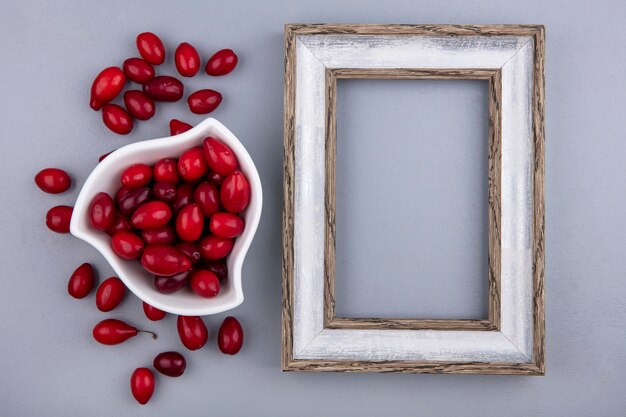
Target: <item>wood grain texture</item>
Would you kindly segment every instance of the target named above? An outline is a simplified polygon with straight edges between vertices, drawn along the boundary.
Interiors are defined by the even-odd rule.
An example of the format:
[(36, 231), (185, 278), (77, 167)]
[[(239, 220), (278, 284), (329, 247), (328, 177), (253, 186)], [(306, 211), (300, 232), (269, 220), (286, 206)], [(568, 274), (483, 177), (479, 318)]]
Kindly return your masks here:
[(501, 309), (501, 199), (501, 166), (502, 134), (501, 117), (502, 79), (500, 71), (496, 71), (489, 80), (488, 112), (489, 116), (488, 137), (488, 258), (488, 281), (489, 287), (488, 304), (488, 319), (493, 325), (495, 329), (500, 329)]
[(491, 35), (498, 36), (534, 36), (538, 31), (543, 30), (543, 26), (539, 25), (511, 25), (507, 24), (483, 25), (456, 25), (434, 24), (430, 25), (426, 24), (422, 25), (400, 24), (288, 24), (287, 29), (299, 35), (340, 34), (373, 35), (382, 35), (399, 34), (429, 36), (487, 36)]
[(293, 359), (293, 325), (294, 261), (294, 209), (295, 189), (294, 185), (295, 177), (295, 108), (296, 101), (295, 92), (295, 80), (296, 76), (295, 65), (295, 33), (287, 26), (285, 30), (284, 44), (285, 50), (284, 132), (283, 179), (283, 237), (282, 280), (282, 351), (281, 362), (284, 370)]
[(325, 157), (325, 233), (324, 260), (325, 264), (324, 313), (324, 319), (325, 327), (332, 321), (335, 315), (335, 278), (336, 264), (335, 260), (336, 246), (336, 133), (336, 79), (332, 71), (327, 69), (325, 79), (326, 90)]
[(294, 360), (283, 367), (283, 371), (343, 372), (362, 372), (424, 374), (481, 374), (504, 375), (527, 375), (532, 376), (543, 375), (542, 370), (533, 363), (473, 362), (397, 361), (334, 361), (312, 360)]
[(459, 320), (437, 319), (417, 319), (371, 318), (348, 318), (334, 317), (325, 324), (325, 328), (338, 329), (395, 329), (418, 330), (466, 330), (489, 331), (498, 330), (494, 324), (489, 320)]
[(397, 68), (393, 69), (379, 68), (338, 68), (329, 70), (336, 78), (343, 79), (442, 79), (460, 79), (483, 80), (491, 79), (498, 70), (492, 69), (431, 69), (409, 68)]
[(533, 86), (533, 127), (534, 149), (534, 190), (533, 195), (534, 199), (533, 214), (534, 227), (533, 234), (533, 275), (534, 287), (533, 302), (533, 322), (534, 328), (533, 361), (540, 371), (541, 376), (545, 374), (545, 297), (544, 293), (545, 241), (544, 175), (544, 167), (545, 125), (544, 114), (545, 98), (544, 94), (545, 84), (545, 71), (544, 67), (545, 53), (545, 28), (540, 26), (534, 36), (534, 63)]
[[(543, 189), (544, 161), (544, 27), (537, 25), (296, 25), (285, 26), (285, 117), (283, 242), (282, 369), (286, 371), (315, 371), (498, 374), (545, 375), (544, 241), (545, 237)], [(532, 356), (527, 362), (487, 361), (476, 362), (470, 358), (460, 362), (455, 359), (449, 361), (408, 359), (401, 361), (380, 359), (385, 357), (379, 353), (368, 361), (368, 345), (360, 344), (361, 353), (352, 360), (324, 360), (331, 351), (316, 350), (330, 342), (336, 345), (338, 340), (325, 341), (318, 336), (305, 348), (302, 344), (294, 358), (294, 324), (297, 319), (294, 315), (294, 248), (295, 167), (296, 125), (296, 61), (295, 52), (298, 35), (308, 34), (396, 35), (449, 36), (456, 39), (460, 36), (531, 36), (534, 43), (532, 85), (532, 136), (534, 151), (533, 169), (532, 270), (533, 289), (532, 300)], [(470, 74), (477, 78), (490, 80), (490, 124), (489, 145), (490, 217), (497, 219), (502, 202), (498, 200), (498, 164), (502, 165), (501, 140), (495, 125), (502, 122), (498, 84), (502, 82), (498, 68), (457, 68), (436, 74), (426, 68), (402, 68), (400, 64), (389, 73), (389, 65), (383, 69), (326, 68), (326, 96), (324, 104), (330, 109), (334, 109), (336, 92), (336, 78), (371, 78), (375, 71), (380, 78), (463, 78)], [(325, 279), (323, 291), (317, 299), (328, 297), (323, 306), (324, 327), (347, 326), (355, 331), (367, 332), (373, 329), (383, 328), (401, 330), (396, 337), (401, 337), (400, 333), (415, 331), (411, 326), (428, 325), (429, 320), (381, 319), (346, 319), (334, 317), (334, 280), (334, 260), (326, 256), (324, 268)], [(499, 287), (498, 266), (491, 262), (502, 232), (501, 225), (489, 229), (490, 249), (490, 301), (498, 299)], [(336, 150), (335, 116), (333, 111), (326, 113), (326, 140), (325, 159)], [(324, 253), (334, 252), (334, 203), (331, 208), (325, 203), (325, 235), (332, 244), (325, 244)], [(489, 320), (476, 320), (474, 325), (497, 328), (499, 310), (490, 304)], [(496, 336), (494, 332), (460, 332), (474, 341), (470, 334)], [(334, 182), (326, 180), (325, 199), (334, 186)], [(335, 169), (334, 165), (325, 167), (325, 175), (334, 174)], [(352, 337), (344, 333), (343, 337), (348, 344)], [(440, 323), (431, 323), (430, 331)], [(511, 352), (512, 357), (525, 357)], [(511, 343), (508, 352), (517, 346)], [(426, 345), (433, 353), (433, 345)], [(450, 325), (455, 325), (454, 321), (446, 321)], [(344, 330), (328, 330), (333, 333)], [(313, 347), (316, 339), (318, 347)]]

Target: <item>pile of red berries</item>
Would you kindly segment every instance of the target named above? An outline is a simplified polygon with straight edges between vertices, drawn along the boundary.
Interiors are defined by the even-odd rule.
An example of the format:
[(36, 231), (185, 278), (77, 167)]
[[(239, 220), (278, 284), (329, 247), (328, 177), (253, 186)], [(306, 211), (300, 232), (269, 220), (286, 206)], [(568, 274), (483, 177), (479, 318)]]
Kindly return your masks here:
[[(136, 44), (141, 58), (134, 57), (126, 59), (121, 68), (114, 66), (106, 68), (99, 73), (92, 84), (91, 91), (90, 106), (95, 110), (102, 110), (102, 120), (107, 127), (114, 132), (123, 135), (130, 133), (133, 128), (133, 118), (139, 120), (147, 120), (154, 116), (156, 109), (156, 102), (176, 102), (184, 96), (184, 87), (182, 82), (173, 76), (165, 75), (156, 76), (154, 66), (162, 64), (166, 56), (165, 48), (160, 38), (152, 32), (145, 32), (137, 35)], [(193, 77), (200, 71), (200, 55), (190, 43), (183, 42), (176, 48), (174, 57), (177, 70), (184, 77)], [(210, 89), (201, 89), (189, 95), (187, 101), (190, 111), (195, 114), (206, 114), (215, 110), (222, 101), (222, 95), (217, 91)], [(205, 72), (211, 76), (221, 76), (229, 73), (237, 66), (238, 56), (230, 49), (222, 49), (211, 56), (206, 63)], [(111, 103), (123, 90), (127, 79), (141, 85), (141, 89), (129, 89), (123, 95), (124, 107)]]
[[(125, 259), (140, 259), (144, 268), (154, 275), (154, 287), (163, 294), (178, 291), (188, 284), (195, 293), (203, 297), (215, 297), (228, 274), (224, 259), (231, 251), (236, 237), (243, 233), (244, 223), (238, 214), (248, 206), (251, 191), (248, 181), (239, 170), (236, 156), (228, 146), (215, 138), (207, 137), (201, 147), (188, 149), (178, 158), (164, 158), (152, 166), (138, 164), (128, 167), (121, 176), (121, 185), (114, 198), (101, 192), (92, 200), (89, 216), (92, 227), (110, 234), (113, 252)], [(161, 40), (154, 33), (146, 32), (137, 36), (137, 48), (142, 58), (129, 58), (119, 67), (108, 67), (97, 76), (92, 85), (90, 105), (94, 110), (102, 110), (102, 117), (106, 127), (119, 134), (127, 134), (133, 129), (133, 119), (148, 120), (155, 114), (157, 101), (170, 102), (181, 100), (184, 93), (183, 83), (168, 75), (156, 76), (154, 67), (165, 61), (165, 49)], [(154, 333), (134, 327), (120, 320), (109, 318), (97, 323), (93, 330), (94, 340), (106, 345), (120, 344), (141, 332)], [(198, 350), (206, 344), (209, 334), (203, 319), (197, 316), (177, 316), (177, 331), (182, 343), (188, 350)], [(103, 312), (113, 311), (123, 302), (127, 290), (118, 277), (110, 277), (99, 285), (95, 295), (97, 308)], [(244, 333), (239, 321), (233, 317), (226, 317), (222, 323), (217, 334), (217, 344), (222, 353), (233, 355), (242, 348)], [(72, 179), (63, 169), (45, 168), (35, 176), (36, 185), (45, 193), (60, 194), (71, 188)], [(85, 262), (73, 272), (68, 283), (68, 294), (77, 299), (87, 298), (96, 284), (93, 267)], [(155, 389), (155, 375), (150, 368), (140, 367), (133, 372), (130, 379), (131, 393), (140, 404), (148, 403)], [(176, 68), (182, 77), (193, 77), (200, 70), (200, 55), (190, 43), (181, 43), (175, 51)], [(165, 376), (178, 377), (185, 373), (186, 358), (177, 351), (160, 352), (153, 360), (153, 368)], [(221, 93), (205, 88), (190, 94), (186, 102), (194, 114), (211, 113), (222, 101)], [(238, 57), (231, 49), (222, 49), (211, 56), (204, 69), (209, 76), (221, 76), (229, 73), (237, 66)], [(46, 226), (56, 233), (69, 233), (73, 207), (59, 204), (46, 213)], [(144, 302), (143, 311), (150, 321), (161, 321), (167, 313)], [(141, 85), (141, 89), (130, 89), (123, 94), (124, 108), (111, 102), (123, 91), (127, 79)], [(172, 136), (191, 129), (191, 125), (172, 118), (169, 128)]]
[[(151, 334), (156, 339), (156, 334), (146, 330), (141, 330), (120, 320), (108, 318), (103, 320), (96, 324), (92, 332), (95, 340), (106, 345), (117, 345), (142, 332)], [(188, 350), (197, 350), (204, 346), (208, 340), (208, 330), (202, 318), (197, 316), (177, 316), (177, 330), (181, 341)], [(125, 297), (126, 287), (118, 277), (110, 277), (102, 282), (99, 286), (96, 293), (96, 307), (103, 312), (110, 312), (119, 306)], [(218, 331), (217, 342), (220, 351), (226, 354), (234, 355), (239, 352), (243, 344), (244, 335), (242, 327), (237, 319), (229, 316), (224, 319)], [(93, 289), (95, 282), (93, 267), (88, 263), (84, 263), (73, 272), (68, 283), (68, 293), (73, 297), (79, 299), (85, 298)], [(132, 374), (130, 382), (132, 394), (139, 403), (146, 404), (153, 394), (155, 386), (155, 375), (148, 367), (137, 368)], [(182, 375), (186, 367), (186, 359), (181, 353), (173, 351), (159, 353), (153, 360), (153, 367), (161, 374), (172, 377), (178, 377)], [(158, 321), (164, 319), (167, 314), (143, 301), (143, 309), (147, 318), (152, 321)]]
[[(104, 345), (117, 345), (142, 332), (151, 333), (156, 340), (156, 334), (137, 328), (117, 319), (104, 319), (93, 328), (93, 338)], [(202, 318), (197, 316), (177, 316), (177, 332), (182, 343), (188, 350), (197, 350), (204, 346), (208, 340), (208, 330)], [(109, 277), (100, 284), (96, 292), (96, 307), (103, 312), (110, 312), (117, 308), (123, 301), (127, 292), (124, 283), (117, 277)], [(233, 317), (226, 317), (220, 326), (217, 337), (217, 344), (222, 353), (233, 355), (239, 352), (243, 344), (244, 333), (239, 321)], [(67, 290), (70, 295), (77, 299), (83, 299), (91, 293), (96, 283), (94, 270), (91, 264), (83, 263), (70, 275)], [(61, 194), (71, 187), (71, 177), (63, 170), (56, 168), (46, 168), (35, 175), (35, 182), (42, 191), (52, 194)], [(140, 404), (146, 404), (153, 394), (155, 387), (155, 375), (149, 368), (141, 367), (133, 372), (130, 379), (131, 393)], [(186, 366), (185, 357), (178, 352), (169, 351), (158, 354), (153, 361), (153, 368), (165, 376), (176, 377), (183, 375)], [(72, 210), (70, 206), (55, 206), (48, 212), (46, 222), (50, 229), (59, 233), (68, 233)], [(147, 318), (152, 321), (162, 320), (167, 314), (143, 301), (143, 310)], [(206, 271), (203, 275), (215, 274), (218, 279), (226, 279), (227, 272), (223, 261), (218, 261), (222, 267), (212, 268), (211, 264), (205, 263)], [(190, 203), (204, 206), (207, 200), (200, 185), (205, 182), (200, 182), (193, 193), (185, 192), (185, 198), (190, 200), (195, 197), (201, 203)], [(155, 178), (162, 178), (163, 172), (177, 172), (158, 169), (155, 164)], [(167, 292), (171, 288), (155, 279), (155, 285)], [(110, 234), (115, 226), (119, 227), (119, 216), (115, 214), (115, 225), (107, 230)], [(105, 218), (111, 214), (108, 208), (102, 212)], [(193, 255), (189, 257), (190, 264), (192, 259), (196, 262), (197, 256)], [(217, 174), (209, 174), (209, 178), (217, 178)], [(184, 240), (175, 246), (180, 247), (185, 244)], [(173, 277), (161, 277), (166, 281)], [(181, 183), (178, 187), (188, 185)]]
[(153, 166), (136, 164), (124, 169), (120, 179), (121, 185), (114, 198), (104, 192), (97, 193), (89, 206), (89, 218), (91, 226), (110, 235), (112, 249), (117, 255), (126, 260), (140, 259), (143, 267), (154, 276), (154, 287), (161, 293), (172, 293), (185, 287), (188, 283), (197, 295), (208, 298), (216, 296), (220, 290), (220, 284), (227, 278), (227, 268), (223, 260), (232, 250), (235, 239), (244, 231), (244, 221), (239, 215), (249, 205), (251, 190), (248, 180), (238, 168), (238, 161), (230, 147), (214, 137), (206, 137), (202, 147), (188, 148), (178, 159), (170, 158), (161, 159)]

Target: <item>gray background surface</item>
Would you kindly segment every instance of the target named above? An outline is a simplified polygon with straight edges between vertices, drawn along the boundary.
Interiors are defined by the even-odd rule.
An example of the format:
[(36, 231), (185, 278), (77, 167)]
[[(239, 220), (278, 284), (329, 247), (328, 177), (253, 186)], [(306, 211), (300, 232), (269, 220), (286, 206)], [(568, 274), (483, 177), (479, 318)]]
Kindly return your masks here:
[(336, 314), (340, 317), (392, 317), (458, 319), (487, 319), (487, 245), (487, 86), (487, 81), (433, 80), (338, 80), (337, 100)]
[[(0, 416), (222, 415), (297, 416), (625, 416), (626, 332), (626, 223), (625, 208), (626, 150), (624, 119), (626, 112), (626, 30), (623, 24), (626, 8), (621, 1), (513, 1), (457, 0), (449, 2), (403, 1), (379, 3), (287, 1), (266, 2), (106, 2), (68, 6), (58, 2), (2, 1), (0, 19), (2, 94), (0, 98), (0, 197), (0, 264), (2, 268), (0, 299)], [(286, 22), (418, 23), (544, 23), (547, 27), (546, 225), (547, 377), (361, 374), (282, 374), (280, 370), (280, 299), (283, 72), (282, 25)], [(159, 33), (171, 53), (179, 41), (190, 41), (206, 54), (222, 47), (233, 47), (242, 59), (235, 73), (217, 81), (201, 75), (187, 82), (189, 90), (213, 86), (226, 96), (215, 115), (238, 135), (258, 165), (265, 191), (264, 215), (244, 268), (246, 302), (234, 311), (246, 327), (246, 344), (239, 356), (227, 357), (218, 353), (213, 337), (207, 347), (187, 355), (189, 368), (182, 379), (158, 378), (157, 392), (148, 406), (138, 407), (128, 392), (128, 376), (135, 367), (149, 365), (155, 353), (179, 348), (173, 316), (155, 325), (144, 318), (139, 301), (130, 296), (116, 312), (104, 315), (95, 309), (93, 296), (78, 302), (66, 296), (67, 276), (84, 260), (95, 263), (102, 279), (113, 273), (96, 251), (78, 240), (48, 232), (43, 225), (44, 212), (52, 205), (71, 204), (100, 154), (129, 142), (166, 135), (168, 120), (175, 116), (196, 124), (202, 117), (188, 115), (182, 103), (158, 106), (158, 115), (123, 138), (110, 134), (87, 105), (90, 82), (102, 67), (119, 64), (134, 53), (134, 36), (145, 29)], [(422, 101), (389, 84), (389, 91), (376, 97), (361, 86), (347, 87), (346, 98), (370, 98), (340, 107), (347, 145), (357, 140), (361, 125), (377, 128), (366, 115), (378, 107), (380, 119), (394, 121), (397, 100), (421, 104), (432, 125), (418, 126), (432, 136), (438, 127), (453, 133), (467, 127), (469, 141), (478, 136), (482, 127), (473, 102), (482, 93), (466, 87), (451, 86), (467, 108), (455, 104), (455, 116), (441, 112), (449, 96), (424, 86), (411, 87), (437, 101), (431, 109)], [(439, 262), (449, 261), (446, 271), (461, 271), (470, 264), (467, 282), (452, 273), (448, 286), (468, 285), (467, 291), (443, 291), (431, 274), (421, 286), (412, 281), (410, 290), (431, 293), (435, 302), (423, 307), (424, 296), (414, 311), (402, 305), (402, 314), (446, 314), (445, 302), (459, 305), (453, 314), (472, 314), (481, 308), (472, 294), (479, 289), (479, 247), (460, 253), (479, 232), (472, 225), (473, 207), (466, 222), (439, 228), (456, 248), (451, 258), (427, 248), (427, 241), (403, 234), (390, 247), (412, 246), (417, 251), (428, 250), (432, 271)], [(375, 293), (376, 277), (358, 275), (358, 262), (345, 266), (347, 289), (359, 288), (366, 300), (345, 299), (345, 311), (389, 311), (397, 300), (392, 288)], [(116, 348), (97, 345), (90, 336), (92, 324), (110, 315), (159, 332), (159, 341), (140, 336)], [(33, 186), (32, 175), (45, 166), (67, 167), (76, 180), (70, 194), (47, 196)], [(338, 226), (364, 239), (344, 241), (346, 252), (361, 256), (371, 250), (367, 229), (355, 230), (348, 219)], [(360, 188), (340, 199), (342, 213), (362, 212), (359, 204), (376, 201)], [(477, 185), (482, 169), (471, 161), (477, 151), (466, 144), (468, 161), (455, 154), (456, 165), (466, 166), (470, 175), (459, 184)], [(453, 199), (451, 207), (439, 215), (452, 217), (465, 204), (482, 204), (470, 193), (449, 193), (440, 197)], [(347, 163), (339, 187), (346, 187), (366, 167), (340, 150)], [(381, 273), (390, 286), (410, 282), (400, 269), (411, 266), (388, 263)], [(422, 142), (408, 140), (410, 125), (401, 120), (398, 134), (414, 154), (423, 151)], [(416, 196), (403, 198), (425, 216), (435, 213)], [(445, 140), (430, 150), (435, 158), (454, 147)], [(370, 155), (379, 144), (368, 138), (357, 155)], [(222, 316), (207, 319), (214, 336)], [(380, 198), (389, 198), (392, 189), (380, 189)], [(462, 230), (456, 242), (453, 226)], [(171, 74), (171, 65), (158, 70)], [(417, 115), (405, 108), (401, 114)]]

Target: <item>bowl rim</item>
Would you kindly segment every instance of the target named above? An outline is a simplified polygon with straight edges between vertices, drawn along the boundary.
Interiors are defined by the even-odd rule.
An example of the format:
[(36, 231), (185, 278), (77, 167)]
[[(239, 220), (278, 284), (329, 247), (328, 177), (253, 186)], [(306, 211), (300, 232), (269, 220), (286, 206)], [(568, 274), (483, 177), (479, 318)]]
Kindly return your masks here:
[[(200, 316), (216, 314), (230, 310), (240, 305), (244, 299), (242, 284), (242, 265), (258, 227), (262, 210), (262, 189), (259, 174), (251, 157), (239, 139), (224, 125), (210, 116), (189, 130), (178, 135), (134, 142), (113, 151), (92, 170), (82, 187), (76, 200), (70, 226), (70, 233), (94, 247), (106, 260), (130, 291), (143, 301), (166, 312), (179, 315)], [(145, 150), (167, 150), (185, 145), (192, 147), (192, 143), (204, 141), (205, 136), (215, 135), (233, 149), (241, 167), (245, 172), (252, 189), (250, 204), (245, 212), (246, 226), (243, 233), (235, 242), (239, 249), (236, 254), (230, 255), (228, 284), (233, 286), (235, 296), (218, 303), (218, 297), (209, 299), (207, 307), (193, 307), (187, 308), (168, 304), (158, 300), (135, 284), (134, 278), (128, 277), (121, 267), (123, 262), (128, 262), (115, 254), (109, 244), (104, 244), (101, 238), (103, 233), (88, 226), (87, 216), (91, 197), (94, 193), (95, 184), (101, 176), (107, 176), (107, 172), (112, 171), (118, 161)], [(218, 131), (217, 135), (207, 132)]]

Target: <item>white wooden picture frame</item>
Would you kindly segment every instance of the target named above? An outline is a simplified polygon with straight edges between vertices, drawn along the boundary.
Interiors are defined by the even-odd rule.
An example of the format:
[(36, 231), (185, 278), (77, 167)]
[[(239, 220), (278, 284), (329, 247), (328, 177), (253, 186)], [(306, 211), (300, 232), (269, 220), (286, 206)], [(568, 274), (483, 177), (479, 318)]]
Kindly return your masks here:
[[(292, 25), (285, 26), (285, 151), (283, 253), (283, 342), (282, 369), (288, 371), (357, 371), (443, 373), (544, 374), (544, 204), (543, 200), (544, 106), (544, 27), (535, 25)], [(489, 238), (489, 317), (484, 320), (357, 319), (338, 318), (334, 316), (335, 232), (335, 149), (336, 144), (335, 107), (337, 78), (489, 79)]]

